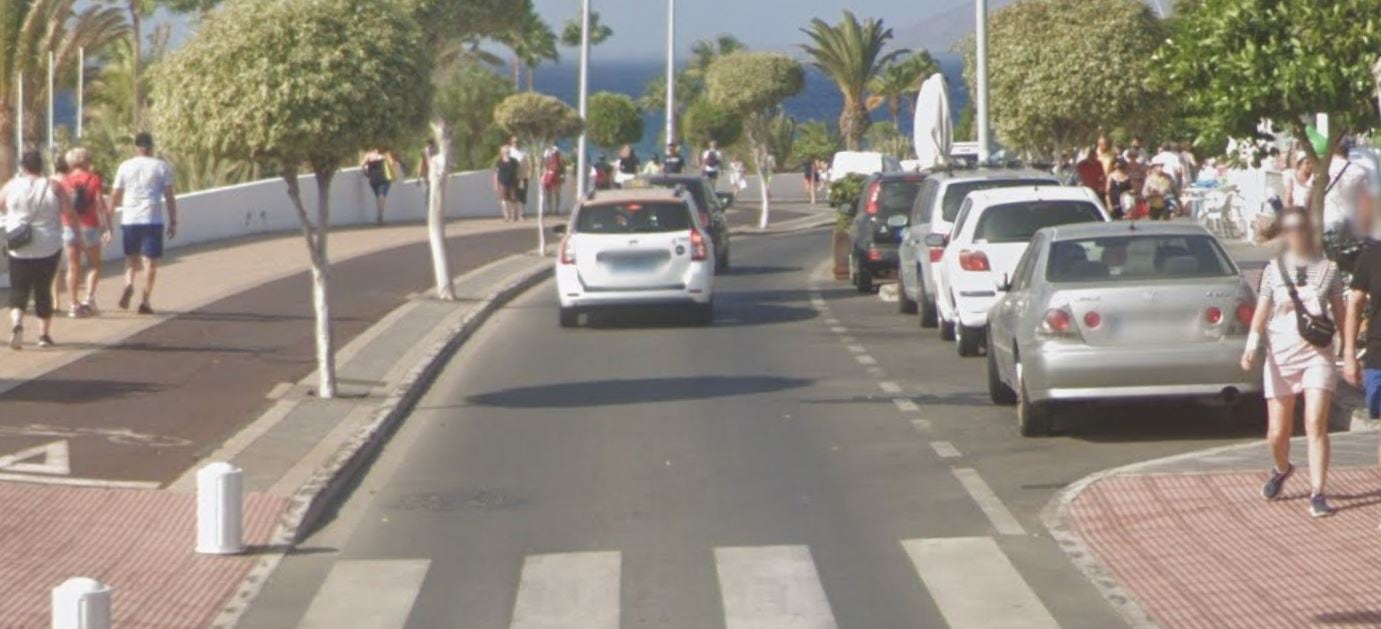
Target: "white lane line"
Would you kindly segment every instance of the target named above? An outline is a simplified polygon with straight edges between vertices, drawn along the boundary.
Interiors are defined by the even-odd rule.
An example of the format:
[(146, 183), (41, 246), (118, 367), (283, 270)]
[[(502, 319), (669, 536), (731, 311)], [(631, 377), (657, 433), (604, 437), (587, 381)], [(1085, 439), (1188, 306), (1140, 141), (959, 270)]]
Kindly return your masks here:
[(942, 458), (958, 458), (963, 457), (961, 453), (952, 443), (945, 441), (935, 441), (930, 444), (937, 455)]
[(909, 399), (905, 398), (893, 398), (893, 401), (899, 411), (907, 413), (914, 413), (920, 411), (919, 406)]
[(534, 555), (526, 557), (523, 566), (510, 629), (618, 629), (620, 622), (621, 553), (611, 551)]
[(805, 546), (771, 546), (767, 547), (736, 547), (715, 549), (716, 564), (725, 616), (726, 629), (835, 629), (837, 625), (822, 586), (809, 548)]
[(841, 321), (838, 319), (833, 317), (829, 317), (824, 319), (824, 323), (831, 326), (837, 326), (841, 324)]
[(915, 418), (910, 420), (911, 425), (919, 432), (931, 432), (933, 429), (933, 425), (931, 421), (926, 419)]
[(840, 339), (843, 343), (850, 344), (855, 343), (856, 339), (852, 336), (845, 335), (840, 337)]
[(840, 326), (832, 326), (830, 329), (831, 332), (838, 334), (844, 334), (848, 333), (848, 329), (844, 327)]
[(850, 344), (846, 346), (846, 349), (852, 353), (859, 354), (863, 354), (867, 352), (866, 348), (864, 346), (856, 344)]
[(865, 354), (866, 355), (859, 355), (855, 356), (856, 361), (863, 365), (876, 365), (877, 363), (876, 359), (870, 356)]
[(333, 629), (341, 627), (370, 627), (374, 629), (392, 629), (404, 627), (424, 580), (430, 564), (429, 560), (345, 560), (334, 564), (299, 624), (297, 629)]
[(1058, 629), (1059, 625), (992, 538), (945, 538), (904, 540), (902, 544), (950, 629)]
[(867, 372), (871, 375), (875, 377), (880, 378), (886, 377), (886, 372), (883, 368), (874, 366), (867, 368)]
[(898, 394), (902, 393), (902, 387), (895, 382), (889, 381), (882, 381), (878, 383), (878, 385), (882, 391), (891, 394)]
[(955, 468), (951, 471), (967, 492), (988, 518), (998, 532), (1004, 535), (1025, 535), (1026, 531), (977, 472), (971, 468)]

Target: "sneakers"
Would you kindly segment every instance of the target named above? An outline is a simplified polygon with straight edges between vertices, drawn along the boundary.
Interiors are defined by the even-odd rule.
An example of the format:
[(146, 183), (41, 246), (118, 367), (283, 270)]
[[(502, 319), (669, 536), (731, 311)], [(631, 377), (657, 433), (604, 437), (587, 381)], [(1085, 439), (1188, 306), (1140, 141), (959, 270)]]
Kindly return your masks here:
[(68, 308), (66, 312), (66, 316), (71, 319), (77, 319), (83, 317), (80, 307), (76, 305), (73, 305)]
[(134, 288), (130, 285), (126, 285), (124, 288), (117, 305), (123, 310), (128, 310), (132, 298), (134, 293)]
[(1279, 471), (1272, 469), (1270, 476), (1263, 486), (1261, 493), (1263, 498), (1267, 500), (1274, 500), (1279, 496), (1285, 482), (1293, 473), (1295, 468), (1292, 464), (1288, 464), (1287, 468), (1283, 471)]
[(22, 350), (23, 346), (23, 326), (13, 326), (11, 336), (9, 342), (9, 347), (14, 350)]
[(150, 306), (147, 301), (140, 303), (138, 309), (138, 313), (142, 315), (151, 315), (155, 314), (154, 310)]
[(1328, 504), (1325, 498), (1322, 494), (1314, 494), (1310, 500), (1310, 515), (1315, 518), (1319, 518), (1331, 516), (1335, 513), (1335, 509)]
[(55, 343), (52, 338), (48, 335), (44, 335), (39, 337), (37, 345), (40, 348), (50, 348), (55, 346)]

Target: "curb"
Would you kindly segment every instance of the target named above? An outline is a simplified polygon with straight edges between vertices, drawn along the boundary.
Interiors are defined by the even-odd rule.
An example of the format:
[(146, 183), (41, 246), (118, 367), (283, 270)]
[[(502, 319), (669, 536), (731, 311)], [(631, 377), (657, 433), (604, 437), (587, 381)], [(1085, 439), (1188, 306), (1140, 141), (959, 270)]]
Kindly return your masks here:
[(358, 430), (345, 441), (324, 466), (315, 472), (293, 495), (272, 537), (268, 553), (257, 562), (208, 626), (215, 628), (233, 628), (282, 559), (318, 524), (333, 502), (353, 485), (429, 388), (446, 364), (488, 319), (509, 302), (546, 279), (554, 271), (548, 264), (520, 274), (489, 295), (439, 342), (434, 345), (375, 410), (373, 420)]

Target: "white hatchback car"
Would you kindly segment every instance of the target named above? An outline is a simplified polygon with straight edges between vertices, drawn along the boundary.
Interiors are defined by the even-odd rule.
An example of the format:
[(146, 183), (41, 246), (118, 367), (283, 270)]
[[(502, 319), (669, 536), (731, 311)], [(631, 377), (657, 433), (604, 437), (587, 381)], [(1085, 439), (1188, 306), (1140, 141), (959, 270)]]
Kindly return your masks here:
[(956, 340), (960, 356), (977, 356), (983, 344), (989, 311), (998, 299), (998, 287), (1014, 270), (1035, 233), (1043, 228), (1075, 223), (1108, 221), (1106, 210), (1093, 192), (1083, 187), (1037, 186), (989, 190), (970, 194), (958, 214), (951, 239), (936, 234), (928, 236), (929, 246), (944, 246), (944, 253), (938, 266), (936, 303), (941, 337), (945, 340)]
[(645, 189), (600, 192), (578, 206), (566, 228), (557, 230), (565, 235), (560, 243), (555, 275), (560, 305), (560, 323), (563, 328), (578, 325), (580, 314), (599, 309), (640, 306), (684, 306), (694, 311), (698, 323), (713, 323), (713, 285), (715, 270), (715, 253), (706, 226), (702, 224), (685, 190)]

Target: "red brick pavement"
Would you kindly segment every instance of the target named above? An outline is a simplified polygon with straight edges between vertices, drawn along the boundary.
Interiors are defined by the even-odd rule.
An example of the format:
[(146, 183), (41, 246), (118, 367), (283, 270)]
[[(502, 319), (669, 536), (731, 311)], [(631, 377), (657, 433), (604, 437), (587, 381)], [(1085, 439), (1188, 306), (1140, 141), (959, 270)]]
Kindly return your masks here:
[(1115, 578), (1162, 627), (1250, 628), (1322, 626), (1335, 627), (1381, 627), (1381, 477), (1374, 468), (1337, 470), (1330, 476), (1330, 501), (1339, 511), (1333, 518), (1313, 519), (1307, 515), (1307, 473), (1302, 467), (1287, 485), (1284, 499), (1268, 503), (1259, 497), (1261, 473), (1224, 473), (1115, 476), (1093, 484), (1068, 506), (1071, 527)]
[[(122, 629), (205, 627), (257, 560), (253, 554), (231, 557), (202, 556), (193, 553), (195, 538), (195, 497), (166, 491), (113, 490), (5, 483), (0, 484), (0, 569), (0, 628), (47, 628), (50, 623), (50, 590), (71, 576), (95, 577), (113, 588), (114, 624)], [(245, 541), (252, 546), (266, 543), (287, 503), (285, 499), (253, 494), (245, 496)]]

